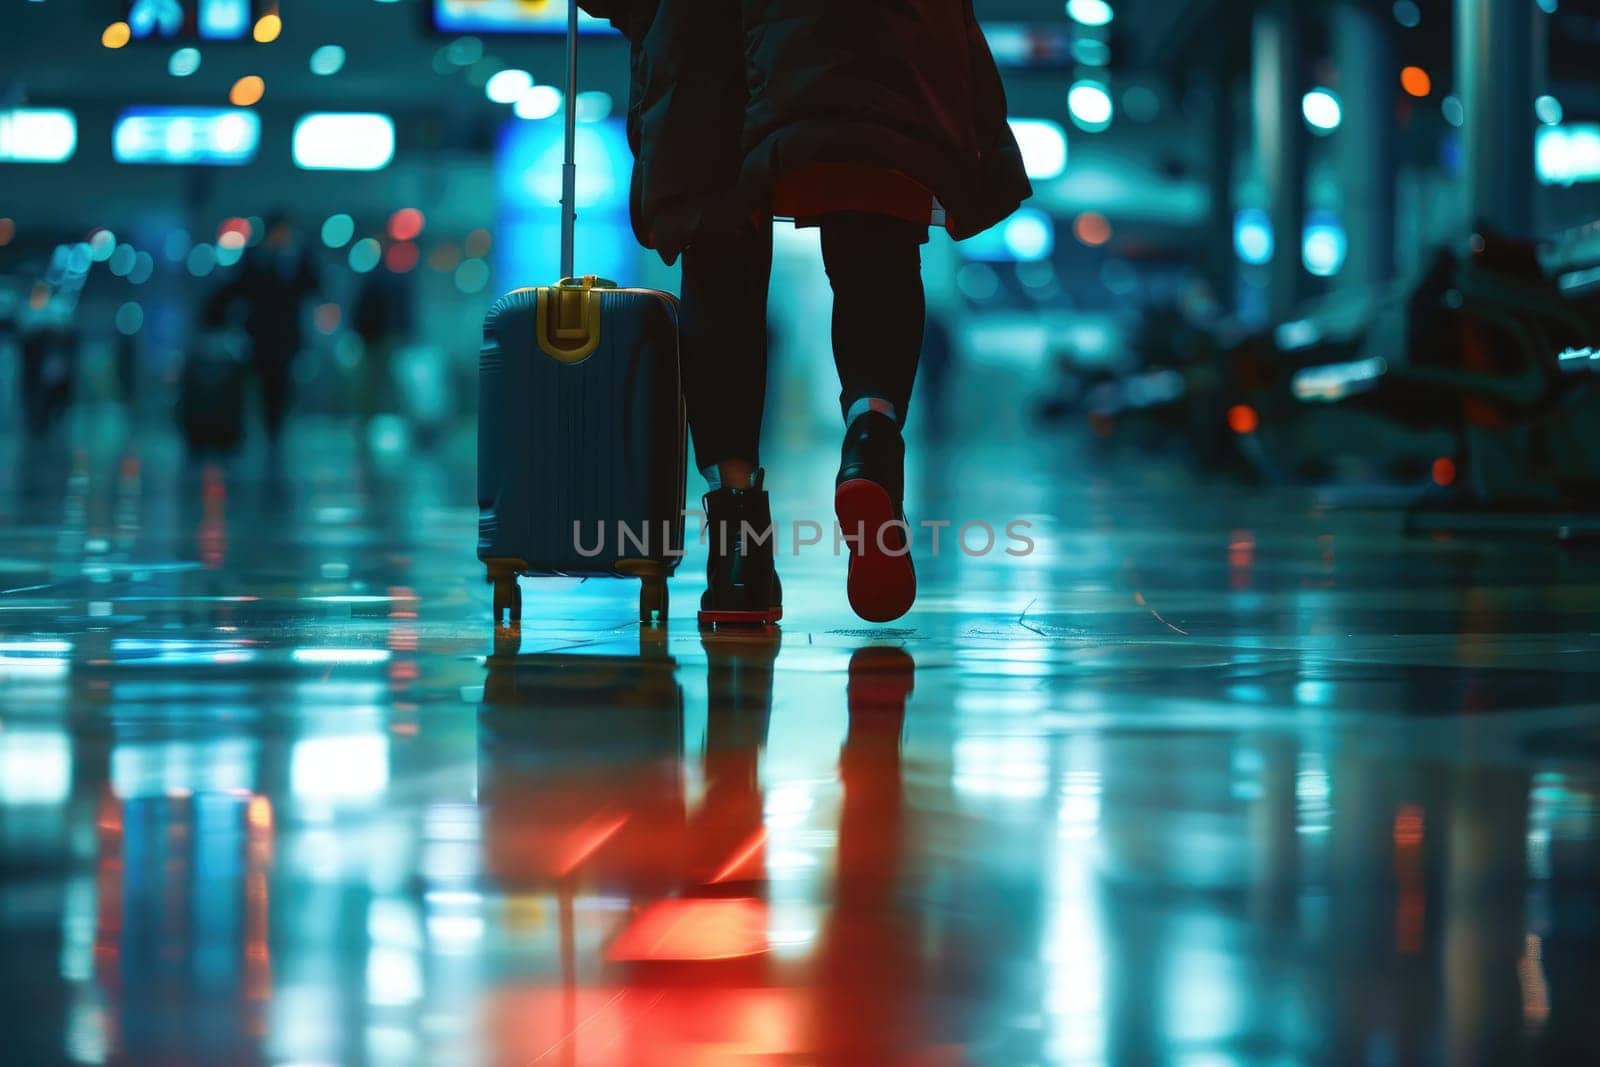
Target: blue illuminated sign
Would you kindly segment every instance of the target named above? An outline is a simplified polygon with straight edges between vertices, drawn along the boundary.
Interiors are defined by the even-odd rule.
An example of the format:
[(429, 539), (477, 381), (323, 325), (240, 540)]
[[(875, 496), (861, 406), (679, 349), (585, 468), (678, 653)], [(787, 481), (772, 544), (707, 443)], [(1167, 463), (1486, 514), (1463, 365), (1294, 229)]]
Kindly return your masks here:
[(244, 37), (252, 24), (251, 0), (199, 0), (198, 13), (198, 32), (202, 38), (214, 40), (236, 40)]
[[(499, 220), (495, 266), (504, 287), (551, 283), (559, 272), (560, 207), (563, 134), (559, 117), (540, 120), (509, 120), (502, 129), (495, 158), (496, 197)], [(577, 130), (577, 206), (580, 218), (576, 251), (581, 271), (615, 278), (631, 276), (638, 254), (628, 214), (629, 188), (633, 162), (621, 118), (580, 124)]]
[(179, 36), (183, 31), (186, 20), (186, 13), (180, 0), (130, 0), (127, 21), (134, 38), (170, 38)]
[(134, 39), (158, 41), (198, 38), (219, 41), (243, 40), (248, 37), (256, 16), (254, 0), (128, 0), (126, 20)]
[(113, 127), (113, 154), (117, 162), (135, 164), (171, 164), (244, 165), (255, 159), (260, 139), (260, 118), (255, 112), (244, 109), (165, 107), (139, 107), (124, 111)]
[[(440, 32), (457, 33), (566, 33), (569, 6), (562, 0), (432, 0), (433, 27)], [(585, 14), (580, 14), (580, 33), (608, 32), (610, 23)]]

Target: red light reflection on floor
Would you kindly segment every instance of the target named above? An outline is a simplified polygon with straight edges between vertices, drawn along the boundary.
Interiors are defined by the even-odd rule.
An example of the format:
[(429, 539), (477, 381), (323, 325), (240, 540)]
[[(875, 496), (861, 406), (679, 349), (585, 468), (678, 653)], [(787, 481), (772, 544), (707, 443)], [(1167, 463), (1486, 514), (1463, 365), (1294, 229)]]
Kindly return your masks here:
[(725, 960), (749, 957), (767, 952), (767, 904), (754, 898), (693, 898), (662, 900), (643, 909), (616, 938), (605, 954), (609, 960), (635, 962), (674, 962)]

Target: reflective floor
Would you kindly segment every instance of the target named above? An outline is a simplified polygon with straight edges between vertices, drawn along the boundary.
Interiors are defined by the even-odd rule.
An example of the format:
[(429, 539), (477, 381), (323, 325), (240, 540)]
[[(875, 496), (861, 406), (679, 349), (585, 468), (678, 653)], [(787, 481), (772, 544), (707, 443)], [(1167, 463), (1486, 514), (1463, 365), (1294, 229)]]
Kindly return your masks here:
[[(1600, 1061), (1600, 552), (1537, 540), (1404, 539), (1397, 516), (1190, 483), (1180, 471), (1089, 461), (1070, 444), (924, 449), (911, 475), (913, 519), (1030, 524), (1031, 554), (921, 552), (919, 607), (893, 628), (859, 624), (843, 606), (841, 565), (826, 545), (784, 557), (787, 619), (780, 636), (698, 633), (694, 556), (673, 585), (673, 624), (641, 634), (629, 582), (528, 581), (520, 648), (490, 641), (489, 594), (475, 561), (471, 446), (364, 456), (336, 426), (304, 426), (277, 461), (195, 464), (162, 434), (118, 435), (78, 453), (0, 443), (0, 1053), (5, 1064), (588, 1065), (1471, 1064)], [(787, 449), (771, 473), (780, 523), (826, 517), (832, 456)]]

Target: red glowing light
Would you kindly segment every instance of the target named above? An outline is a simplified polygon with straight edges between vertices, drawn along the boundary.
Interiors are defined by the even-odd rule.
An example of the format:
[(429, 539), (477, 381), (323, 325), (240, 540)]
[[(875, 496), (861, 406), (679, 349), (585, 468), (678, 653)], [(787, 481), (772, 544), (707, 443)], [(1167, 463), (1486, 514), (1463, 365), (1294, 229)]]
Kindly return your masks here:
[(420, 253), (416, 244), (408, 242), (402, 242), (390, 246), (385, 255), (385, 264), (389, 270), (397, 274), (406, 274), (417, 267), (420, 257)]
[(413, 241), (422, 233), (426, 219), (420, 210), (413, 208), (405, 208), (392, 213), (388, 223), (388, 233), (395, 241)]
[(1421, 845), (1424, 834), (1424, 813), (1420, 806), (1407, 804), (1401, 806), (1397, 811), (1394, 824), (1393, 837), (1395, 845), (1400, 848), (1414, 848)]
[(1256, 411), (1249, 405), (1236, 405), (1229, 409), (1227, 416), (1228, 425), (1236, 434), (1245, 435), (1255, 432), (1259, 426), (1259, 417)]
[(1457, 478), (1457, 467), (1454, 461), (1447, 457), (1439, 457), (1432, 465), (1432, 479), (1438, 486), (1451, 486)]
[(592, 856), (629, 822), (630, 816), (626, 814), (614, 815), (606, 813), (600, 813), (588, 819), (571, 833), (565, 842), (555, 866), (555, 872), (558, 877), (563, 877), (573, 872)]
[(768, 952), (766, 902), (753, 898), (688, 898), (663, 900), (646, 908), (618, 936), (605, 954), (609, 960), (644, 962), (729, 960), (757, 955)]
[(1097, 247), (1105, 244), (1112, 238), (1112, 228), (1105, 216), (1093, 211), (1080, 214), (1074, 223), (1074, 233), (1083, 244), (1093, 247)]
[(252, 234), (252, 227), (247, 219), (239, 217), (225, 219), (218, 227), (217, 236), (219, 243), (229, 234), (236, 234), (238, 243), (235, 247), (241, 247), (248, 242)]
[(710, 884), (716, 884), (734, 880), (747, 881), (761, 878), (764, 872), (761, 860), (761, 850), (767, 839), (767, 830), (763, 828), (753, 833), (710, 880)]
[(317, 306), (314, 315), (315, 324), (321, 333), (331, 335), (338, 329), (342, 318), (341, 310), (338, 304), (330, 302)]
[(1432, 85), (1431, 78), (1425, 70), (1416, 66), (1406, 66), (1401, 73), (1401, 83), (1404, 91), (1412, 97), (1423, 98), (1428, 96), (1431, 92)]

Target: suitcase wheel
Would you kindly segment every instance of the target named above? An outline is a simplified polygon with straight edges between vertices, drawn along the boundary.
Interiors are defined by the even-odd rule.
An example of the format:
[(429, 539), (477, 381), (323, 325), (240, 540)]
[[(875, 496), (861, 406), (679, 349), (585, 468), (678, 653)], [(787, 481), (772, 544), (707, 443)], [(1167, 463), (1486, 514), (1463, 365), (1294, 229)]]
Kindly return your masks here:
[(639, 618), (641, 623), (648, 624), (658, 622), (663, 625), (667, 623), (668, 609), (668, 591), (665, 577), (644, 577), (641, 582), (639, 604)]
[(522, 595), (516, 576), (512, 575), (498, 575), (493, 578), (493, 603), (494, 621), (496, 626), (507, 625), (512, 626), (519, 625), (522, 612)]

